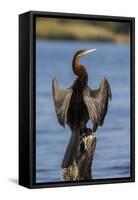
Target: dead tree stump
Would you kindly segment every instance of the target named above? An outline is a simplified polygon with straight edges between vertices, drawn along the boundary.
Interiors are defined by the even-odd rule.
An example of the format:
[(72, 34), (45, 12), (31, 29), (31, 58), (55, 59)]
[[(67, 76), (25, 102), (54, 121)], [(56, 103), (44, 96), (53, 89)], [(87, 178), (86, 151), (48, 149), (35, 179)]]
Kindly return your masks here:
[[(63, 169), (62, 180), (65, 181), (85, 180), (89, 180), (92, 179), (92, 173), (91, 168), (94, 154), (96, 146), (96, 138), (92, 132), (92, 131), (88, 133), (90, 134), (85, 134), (84, 132), (84, 135), (82, 139), (82, 141), (79, 145), (79, 149), (77, 157), (74, 161), (72, 165), (67, 168), (65, 168)], [(91, 130), (90, 128), (89, 130)]]

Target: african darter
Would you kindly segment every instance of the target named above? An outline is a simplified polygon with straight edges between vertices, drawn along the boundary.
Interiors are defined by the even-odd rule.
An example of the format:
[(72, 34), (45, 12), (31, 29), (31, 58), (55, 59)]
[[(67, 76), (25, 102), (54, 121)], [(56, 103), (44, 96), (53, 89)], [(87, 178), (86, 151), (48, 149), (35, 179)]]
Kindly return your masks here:
[(84, 65), (78, 64), (79, 58), (97, 49), (93, 49), (91, 50), (80, 50), (74, 55), (72, 63), (72, 69), (74, 73), (77, 77), (73, 84), (70, 88), (64, 89), (60, 88), (58, 84), (56, 79), (54, 78), (52, 82), (52, 86), (53, 98), (56, 112), (59, 123), (65, 128), (66, 123), (70, 128), (72, 133), (71, 134), (69, 142), (62, 162), (62, 168), (66, 168), (72, 165), (74, 159), (76, 158), (79, 146), (80, 141), (83, 133), (87, 131), (86, 125), (89, 119), (93, 122), (93, 132), (95, 132), (98, 126), (102, 126), (104, 121), (105, 116), (107, 112), (108, 107), (108, 103), (109, 97), (111, 100), (111, 90), (108, 82), (106, 78), (103, 79), (98, 89), (93, 90), (87, 85), (88, 81), (88, 74), (86, 69)]

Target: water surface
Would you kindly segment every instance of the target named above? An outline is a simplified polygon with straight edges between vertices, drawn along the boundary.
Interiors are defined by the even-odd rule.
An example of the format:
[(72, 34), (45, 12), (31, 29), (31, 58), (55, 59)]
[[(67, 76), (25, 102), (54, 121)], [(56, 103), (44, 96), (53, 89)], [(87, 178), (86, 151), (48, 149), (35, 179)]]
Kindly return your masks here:
[[(97, 144), (92, 167), (93, 179), (100, 179), (111, 178), (126, 177), (130, 177), (130, 48), (128, 44), (100, 43), (68, 41), (57, 41), (37, 40), (36, 45), (36, 182), (43, 182), (60, 181), (62, 171), (60, 166), (70, 135), (70, 131), (68, 127), (64, 128), (60, 126), (57, 120), (54, 108), (51, 89), (51, 82), (53, 77), (56, 77), (61, 86), (66, 87), (70, 87), (75, 79), (75, 75), (73, 74), (71, 66), (72, 58), (75, 52), (80, 49), (89, 49), (96, 48), (96, 51), (80, 59), (80, 63), (86, 64), (89, 76), (89, 86), (96, 89), (99, 85), (102, 78), (106, 77), (110, 84), (112, 92), (113, 98), (109, 106), (109, 108), (103, 127), (99, 127), (96, 132)], [(90, 121), (87, 126), (91, 127)]]

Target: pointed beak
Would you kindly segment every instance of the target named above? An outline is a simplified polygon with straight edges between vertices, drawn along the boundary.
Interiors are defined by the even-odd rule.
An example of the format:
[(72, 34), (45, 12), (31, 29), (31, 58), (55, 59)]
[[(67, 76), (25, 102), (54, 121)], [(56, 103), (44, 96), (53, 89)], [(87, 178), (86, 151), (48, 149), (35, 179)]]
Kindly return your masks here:
[(96, 49), (90, 49), (92, 50), (87, 50), (84, 52), (84, 56), (85, 55), (91, 52), (96, 51)]

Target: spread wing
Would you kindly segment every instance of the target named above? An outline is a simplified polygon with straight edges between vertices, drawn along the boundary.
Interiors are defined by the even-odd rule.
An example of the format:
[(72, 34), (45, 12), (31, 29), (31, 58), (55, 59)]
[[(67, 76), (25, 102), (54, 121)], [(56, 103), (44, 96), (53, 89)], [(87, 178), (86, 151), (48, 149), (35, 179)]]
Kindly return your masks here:
[(93, 123), (93, 131), (95, 132), (97, 128), (99, 125), (102, 126), (106, 113), (107, 113), (109, 97), (111, 101), (112, 96), (110, 87), (108, 82), (106, 78), (104, 78), (101, 82), (100, 86), (97, 90), (93, 90), (87, 87), (84, 91), (83, 94), (84, 101), (87, 107), (90, 119)]
[(58, 120), (61, 125), (65, 127), (67, 120), (67, 113), (69, 105), (70, 100), (72, 93), (73, 92), (71, 88), (67, 89), (64, 89), (60, 88), (58, 84), (56, 79), (54, 78), (52, 81), (52, 89), (53, 99), (54, 103), (57, 116)]

